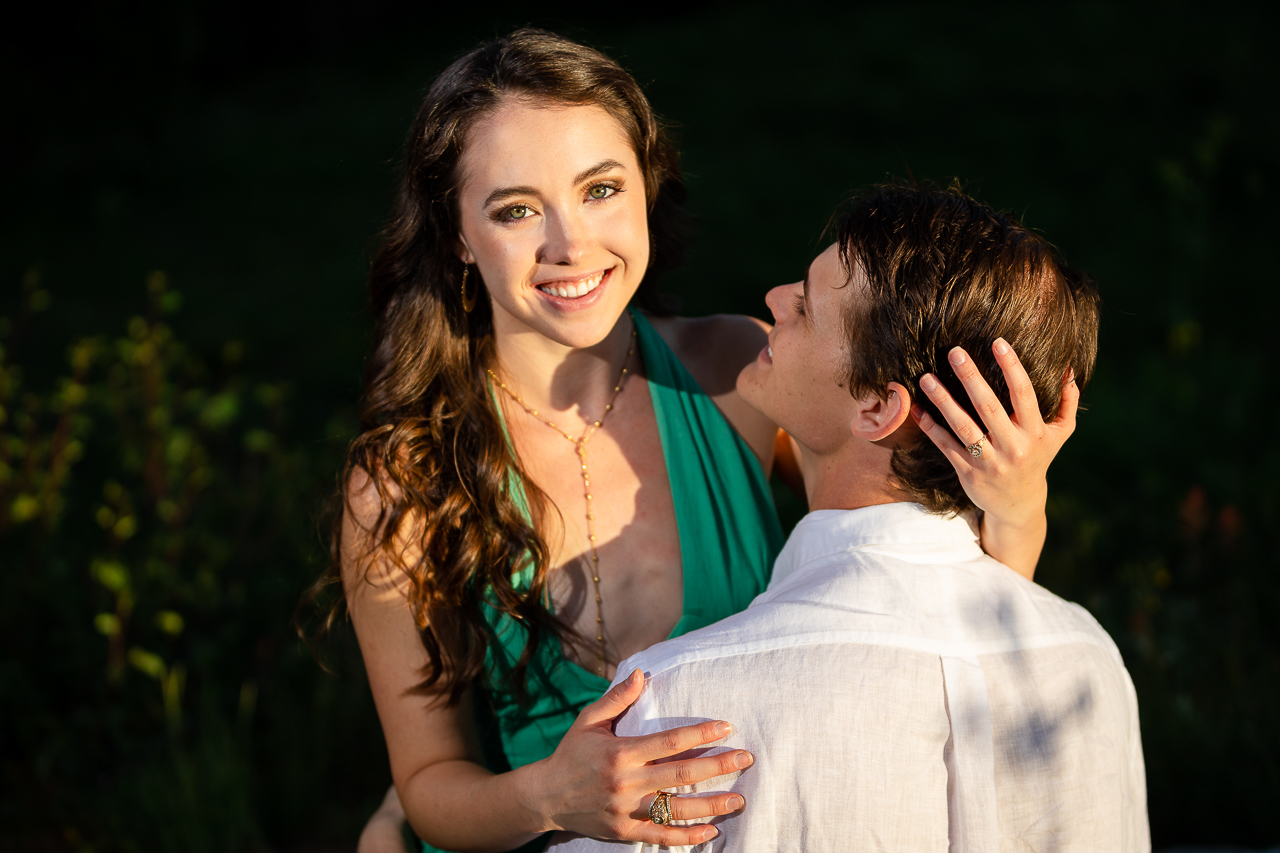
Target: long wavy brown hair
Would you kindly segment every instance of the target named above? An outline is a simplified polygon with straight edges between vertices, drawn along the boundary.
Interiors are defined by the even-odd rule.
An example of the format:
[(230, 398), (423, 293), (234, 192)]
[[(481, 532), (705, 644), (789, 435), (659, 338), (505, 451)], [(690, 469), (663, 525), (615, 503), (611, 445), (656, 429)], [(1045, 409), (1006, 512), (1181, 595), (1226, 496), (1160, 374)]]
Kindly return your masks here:
[[(684, 188), (675, 147), (633, 77), (601, 52), (543, 30), (523, 29), (471, 50), (447, 67), (431, 85), (412, 125), (405, 148), (403, 175), (368, 281), (376, 328), (366, 371), (359, 435), (350, 447), (342, 481), (345, 487), (357, 467), (369, 474), (382, 506), (363, 544), (365, 581), (373, 566), (398, 568), (429, 660), (418, 689), (442, 695), (454, 705), (471, 682), (499, 676), (485, 671), (486, 655), (495, 639), (484, 609), (491, 608), (525, 630), (524, 649), (501, 686), (523, 700), (529, 665), (543, 642), (581, 639), (548, 610), (549, 549), (514, 495), (513, 479), (521, 485), (535, 520), (551, 502), (525, 474), (508, 443), (484, 373), (493, 348), (491, 308), (482, 287), (473, 313), (464, 312), (460, 295), (464, 267), (457, 254), (459, 163), (471, 127), (511, 96), (575, 105), (595, 104), (609, 112), (628, 133), (644, 176), (651, 247), (649, 266), (635, 298), (640, 308), (668, 314), (655, 288), (656, 277), (682, 260)], [(341, 521), (333, 529), (333, 562), (319, 584), (341, 586)], [(345, 610), (345, 600), (339, 597), (324, 623), (327, 629)], [(515, 574), (532, 567), (532, 582), (516, 585)]]

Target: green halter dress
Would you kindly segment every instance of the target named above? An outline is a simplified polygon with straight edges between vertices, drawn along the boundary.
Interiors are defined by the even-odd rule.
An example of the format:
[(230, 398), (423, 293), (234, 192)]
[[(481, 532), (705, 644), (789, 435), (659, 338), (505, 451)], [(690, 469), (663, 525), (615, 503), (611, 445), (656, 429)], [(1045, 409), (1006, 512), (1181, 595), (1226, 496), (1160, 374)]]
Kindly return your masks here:
[[(683, 611), (670, 637), (676, 637), (741, 611), (765, 589), (783, 539), (767, 480), (755, 456), (645, 318), (632, 310), (639, 351), (644, 364), (668, 474), (678, 529), (683, 570)], [(494, 639), (487, 660), (488, 683), (476, 692), (486, 767), (498, 773), (549, 757), (584, 706), (601, 697), (611, 682), (565, 659), (558, 642), (543, 642), (527, 673), (527, 703), (520, 704), (505, 683), (524, 646), (524, 632), (518, 625), (490, 610), (487, 614)], [(526, 851), (543, 850), (546, 842), (541, 838), (519, 849)], [(518, 500), (524, 501), (517, 481), (512, 479)], [(424, 844), (425, 853), (437, 850)]]

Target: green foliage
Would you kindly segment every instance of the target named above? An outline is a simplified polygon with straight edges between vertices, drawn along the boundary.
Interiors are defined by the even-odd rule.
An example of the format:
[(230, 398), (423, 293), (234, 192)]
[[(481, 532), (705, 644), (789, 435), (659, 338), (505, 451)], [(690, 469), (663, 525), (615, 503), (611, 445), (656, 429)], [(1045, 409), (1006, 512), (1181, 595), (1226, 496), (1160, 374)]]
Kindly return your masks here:
[[(124, 337), (87, 337), (69, 347), (66, 375), (45, 391), (29, 388), (16, 358), (24, 335), (50, 300), (34, 275), (28, 276), (24, 305), (4, 328), (0, 380), (0, 643), (22, 653), (1, 665), (0, 713), (7, 788), (3, 816), (7, 824), (46, 832), (55, 825), (62, 841), (87, 849), (245, 850), (261, 846), (272, 832), (305, 839), (319, 828), (306, 819), (306, 801), (317, 797), (335, 771), (322, 742), (341, 738), (354, 717), (360, 730), (377, 735), (366, 691), (336, 693), (292, 634), (290, 618), (301, 591), (319, 572), (325, 555), (311, 518), (339, 464), (333, 452), (309, 454), (292, 445), (286, 420), (287, 385), (251, 382), (235, 368), (243, 349), (229, 344), (222, 364), (212, 365), (178, 341), (167, 319), (181, 302), (158, 271), (148, 279), (149, 313), (130, 319)], [(361, 810), (381, 779), (350, 799)], [(293, 749), (306, 763), (280, 764), (280, 750)], [(376, 739), (357, 739), (370, 758), (379, 755)]]
[[(1156, 849), (1195, 841), (1267, 846), (1280, 837), (1277, 724), (1280, 447), (1268, 434), (1278, 417), (1265, 352), (1280, 307), (1271, 252), (1280, 76), (1265, 5), (1206, 15), (1200, 6), (1097, 3), (965, 5), (928, 2), (780, 9), (768, 4), (690, 4), (668, 15), (594, 4), (587, 18), (557, 9), (414, 6), (275, 15), (265, 6), (252, 28), (207, 2), (124, 14), (105, 5), (69, 27), (66, 13), (11, 46), (10, 110), (20, 151), (6, 161), (7, 226), (0, 234), (0, 277), (11, 322), (0, 320), (0, 625), (10, 653), (0, 662), (0, 844), (36, 832), (41, 846), (162, 847), (177, 836), (146, 828), (148, 787), (189, 830), (186, 844), (301, 846), (319, 838), (349, 844), (387, 781), (378, 731), (357, 664), (344, 680), (322, 678), (286, 629), (295, 601), (321, 562), (309, 512), (331, 487), (341, 448), (315, 439), (346, 435), (368, 332), (359, 282), (391, 195), (392, 159), (425, 83), (467, 44), (527, 22), (584, 37), (632, 69), (660, 113), (676, 122), (698, 233), (686, 265), (666, 281), (690, 313), (762, 313), (765, 289), (803, 275), (830, 210), (849, 189), (895, 174), (965, 178), (978, 197), (1015, 210), (1099, 279), (1105, 303), (1099, 366), (1077, 432), (1051, 471), (1050, 541), (1037, 580), (1089, 608), (1118, 642), (1139, 692)], [(151, 426), (142, 369), (96, 333), (128, 328), (134, 302), (117, 294), (145, 263), (162, 264), (183, 281), (183, 300), (158, 277), (140, 337), (122, 336), (135, 356), (146, 339), (165, 352), (166, 424)], [(249, 769), (250, 822), (226, 817), (231, 837), (172, 800), (185, 767), (233, 755)], [(291, 383), (249, 381), (253, 352)], [(181, 306), (184, 347), (155, 337)], [(67, 365), (60, 346), (88, 336), (79, 361)], [(236, 771), (207, 766), (200, 775), (230, 780)], [(153, 497), (152, 469), (168, 502)]]
[[(1280, 797), (1280, 552), (1273, 520), (1279, 512), (1280, 452), (1257, 428), (1273, 421), (1275, 405), (1248, 335), (1238, 335), (1237, 317), (1217, 322), (1211, 284), (1233, 260), (1223, 260), (1238, 239), (1211, 218), (1233, 176), (1225, 157), (1236, 134), (1232, 122), (1218, 115), (1207, 122), (1184, 156), (1161, 159), (1153, 167), (1164, 223), (1164, 255), (1152, 271), (1169, 289), (1148, 320), (1154, 340), (1140, 349), (1131, 341), (1114, 344), (1139, 353), (1109, 366), (1105, 349), (1097, 383), (1086, 392), (1080, 430), (1051, 474), (1050, 539), (1036, 580), (1089, 608), (1118, 643), (1138, 692), (1152, 823), (1157, 840), (1270, 844), (1280, 830), (1273, 803)], [(1252, 293), (1225, 293), (1227, 304), (1248, 304)]]

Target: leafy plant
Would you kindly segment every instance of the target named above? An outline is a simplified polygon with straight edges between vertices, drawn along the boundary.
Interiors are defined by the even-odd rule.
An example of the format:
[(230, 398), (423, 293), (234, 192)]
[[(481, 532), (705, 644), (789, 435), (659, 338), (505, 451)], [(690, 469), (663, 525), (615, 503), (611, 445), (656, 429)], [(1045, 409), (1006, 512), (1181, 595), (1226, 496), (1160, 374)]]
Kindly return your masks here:
[[(328, 745), (354, 716), (363, 732), (377, 732), (365, 691), (339, 693), (301, 650), (289, 624), (299, 594), (324, 560), (312, 522), (338, 464), (333, 455), (289, 446), (286, 384), (250, 381), (240, 370), (245, 348), (235, 341), (223, 346), (220, 360), (205, 359), (179, 341), (168, 321), (181, 302), (159, 271), (148, 278), (149, 311), (130, 320), (123, 337), (87, 337), (69, 347), (67, 373), (45, 392), (28, 388), (16, 357), (18, 344), (49, 297), (29, 275), (23, 310), (5, 324), (0, 380), (0, 641), (20, 654), (3, 664), (0, 709), (7, 794), (2, 818), (35, 834), (97, 849), (253, 849), (274, 832), (304, 837), (316, 828), (305, 802), (333, 780)], [(364, 809), (366, 797), (353, 796), (352, 807)], [(355, 741), (379, 755), (367, 737)], [(369, 781), (366, 796), (381, 786)]]

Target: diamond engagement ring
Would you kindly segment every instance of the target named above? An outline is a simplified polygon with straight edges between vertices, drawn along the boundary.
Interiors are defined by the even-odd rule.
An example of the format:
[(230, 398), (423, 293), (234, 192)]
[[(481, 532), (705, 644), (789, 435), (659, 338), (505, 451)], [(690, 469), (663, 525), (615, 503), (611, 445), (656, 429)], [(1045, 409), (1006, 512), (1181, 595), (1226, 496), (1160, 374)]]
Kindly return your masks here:
[(654, 799), (649, 808), (648, 813), (650, 819), (654, 824), (661, 825), (669, 824), (673, 818), (669, 803), (671, 795), (667, 792), (663, 791), (657, 791), (655, 795)]
[(985, 434), (972, 444), (967, 447), (968, 452), (975, 458), (980, 458), (983, 453), (983, 448), (982, 446), (986, 439)]

